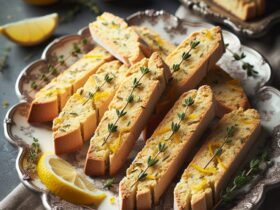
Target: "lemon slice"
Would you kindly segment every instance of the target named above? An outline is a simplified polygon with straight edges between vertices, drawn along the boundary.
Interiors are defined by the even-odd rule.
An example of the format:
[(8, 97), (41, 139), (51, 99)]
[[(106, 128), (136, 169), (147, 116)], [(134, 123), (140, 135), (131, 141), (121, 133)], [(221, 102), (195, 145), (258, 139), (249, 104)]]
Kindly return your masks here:
[(42, 42), (48, 38), (52, 35), (58, 23), (58, 16), (57, 12), (52, 14), (40, 17), (32, 18), (4, 25), (0, 27), (0, 32), (12, 41), (18, 44), (25, 46), (30, 46), (35, 45)]
[(53, 154), (43, 154), (38, 163), (37, 168), (38, 175), (43, 184), (53, 193), (58, 196), (65, 200), (75, 204), (93, 204), (98, 205), (106, 196), (106, 194), (100, 190), (96, 189), (92, 183), (81, 173), (77, 171), (74, 167), (64, 160)]

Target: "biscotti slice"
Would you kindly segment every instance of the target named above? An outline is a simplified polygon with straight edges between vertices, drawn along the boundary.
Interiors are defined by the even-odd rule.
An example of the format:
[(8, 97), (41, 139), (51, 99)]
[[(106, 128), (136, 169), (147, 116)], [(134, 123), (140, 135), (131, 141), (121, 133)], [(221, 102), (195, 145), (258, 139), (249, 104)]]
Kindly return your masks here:
[(223, 8), (242, 20), (246, 21), (254, 18), (258, 16), (260, 16), (264, 14), (265, 10), (265, 0), (214, 0), (214, 2)]
[(107, 50), (119, 60), (127, 65), (132, 65), (136, 63), (142, 59), (146, 56), (149, 57), (150, 51), (147, 45), (143, 42), (135, 31), (130, 27), (127, 24), (124, 20), (119, 17), (105, 11), (101, 16), (98, 16), (96, 21), (92, 22), (89, 26), (90, 32), (94, 41), (96, 42)]
[(72, 95), (59, 115), (53, 122), (53, 132), (55, 153), (59, 154), (71, 152), (79, 150), (82, 146), (84, 141), (89, 140), (92, 136), (96, 128), (98, 123), (102, 117), (114, 95), (119, 85), (124, 79), (128, 69), (125, 65), (118, 61), (111, 61), (102, 65), (95, 74), (91, 75), (83, 87), (78, 89), (76, 93)]
[(214, 117), (215, 112), (214, 98), (210, 86), (202, 86), (197, 90), (191, 90), (183, 94), (168, 113), (155, 131), (150, 139), (146, 143), (144, 147), (137, 155), (133, 162), (127, 170), (126, 177), (120, 183), (120, 197), (122, 210), (139, 209), (151, 209), (153, 205), (158, 203), (161, 195), (163, 194), (183, 163), (186, 157)]
[(180, 96), (184, 92), (197, 87), (208, 72), (220, 58), (224, 52), (224, 46), (223, 39), (220, 27), (214, 27), (210, 29), (204, 29), (200, 31), (196, 32), (192, 34), (187, 38), (165, 59), (170, 69), (172, 74), (172, 78), (160, 100), (157, 105), (155, 110), (155, 114), (150, 118), (146, 131), (146, 136), (149, 137), (158, 124), (164, 116), (174, 103)]
[(61, 74), (40, 90), (35, 96), (35, 98), (32, 102), (29, 110), (28, 121), (31, 122), (45, 122), (53, 120), (58, 114), (62, 109), (71, 95), (76, 92), (77, 89), (84, 85), (84, 84), (90, 75), (96, 72), (99, 67), (106, 62), (112, 60), (113, 58), (106, 50), (98, 46), (97, 45), (94, 49), (85, 55)]
[(85, 169), (85, 173), (92, 176), (105, 175), (107, 170), (111, 176), (116, 173), (124, 164), (135, 142), (143, 129), (159, 98), (163, 92), (170, 77), (170, 71), (158, 54), (159, 53), (153, 53), (149, 59), (145, 58), (130, 68), (127, 77), (121, 84), (109, 106), (109, 110), (105, 112), (104, 116), (99, 124), (91, 141), (86, 160)]
[(251, 147), (255, 143), (260, 131), (260, 117), (257, 111), (253, 109), (244, 110), (240, 109), (227, 114), (220, 120), (194, 158), (187, 168), (184, 172), (180, 181), (176, 186), (174, 192), (174, 209), (179, 210), (203, 210), (212, 209), (214, 203), (219, 199), (221, 191), (223, 190), (228, 182), (235, 173), (241, 163)]
[(141, 38), (141, 39), (145, 41), (152, 51), (157, 52), (159, 53), (161, 57), (165, 60), (165, 59), (176, 47), (175, 45), (164, 39), (157, 33), (151, 29), (147, 27), (143, 26), (132, 26), (132, 27)]
[(247, 97), (242, 87), (241, 86), (239, 81), (234, 79), (230, 77), (230, 75), (217, 66), (214, 66), (203, 80), (201, 84), (203, 85), (205, 84), (210, 86), (211, 87), (217, 102), (216, 105), (216, 116), (221, 117), (225, 114), (237, 109), (241, 108), (245, 109), (249, 108), (249, 102)]

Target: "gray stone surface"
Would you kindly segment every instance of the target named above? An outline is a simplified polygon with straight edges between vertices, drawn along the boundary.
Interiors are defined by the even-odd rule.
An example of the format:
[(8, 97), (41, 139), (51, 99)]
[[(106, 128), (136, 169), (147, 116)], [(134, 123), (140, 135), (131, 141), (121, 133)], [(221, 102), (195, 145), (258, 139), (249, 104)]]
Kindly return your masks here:
[[(2, 54), (4, 48), (8, 45), (12, 47), (9, 59), (9, 66), (0, 75), (0, 100), (1, 104), (0, 111), (0, 120), (2, 121), (8, 109), (2, 108), (2, 103), (5, 99), (12, 105), (19, 101), (16, 97), (14, 87), (16, 79), (20, 71), (30, 62), (39, 58), (45, 46), (56, 37), (71, 33), (76, 33), (77, 30), (87, 25), (89, 21), (93, 20), (96, 16), (84, 9), (70, 22), (59, 26), (54, 35), (44, 43), (35, 47), (20, 47), (6, 40), (4, 37), (0, 36), (0, 54)], [(55, 12), (62, 14), (66, 12), (73, 5), (66, 0), (64, 4), (60, 3), (54, 6), (46, 7), (36, 7), (25, 4), (19, 0), (0, 0), (0, 25), (17, 20), (28, 17), (38, 16)], [(120, 0), (114, 3), (106, 3), (101, 0), (97, 0), (98, 4), (103, 11), (108, 11), (120, 16), (125, 17), (139, 10), (150, 9), (164, 9), (170, 13), (174, 14), (180, 3), (175, 0), (128, 0), (124, 1)], [(15, 169), (15, 161), (17, 153), (17, 149), (10, 145), (5, 139), (2, 127), (0, 130), (0, 201), (13, 189), (20, 183)], [(258, 51), (265, 55), (272, 64), (274, 71), (274, 75), (280, 76), (278, 69), (280, 66), (280, 42), (279, 23), (277, 28), (272, 29), (269, 34), (259, 39), (251, 40), (242, 38), (242, 42), (252, 47), (256, 47)], [(280, 205), (278, 199), (280, 196), (280, 190), (276, 189), (267, 193), (264, 204), (261, 209), (280, 210)], [(272, 59), (274, 54), (278, 54), (278, 58)], [(280, 85), (276, 82), (273, 84), (279, 87)]]

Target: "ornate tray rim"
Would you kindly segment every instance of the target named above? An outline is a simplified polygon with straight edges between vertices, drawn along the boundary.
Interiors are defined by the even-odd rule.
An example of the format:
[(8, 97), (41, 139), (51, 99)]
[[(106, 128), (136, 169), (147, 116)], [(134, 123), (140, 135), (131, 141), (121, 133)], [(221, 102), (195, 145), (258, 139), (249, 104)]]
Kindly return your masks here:
[[(242, 24), (242, 21), (234, 20), (228, 12), (224, 12), (229, 14), (230, 15), (225, 15), (217, 13), (211, 9), (212, 8), (207, 5), (207, 2), (205, 2), (201, 3), (201, 1), (195, 0), (180, 0), (185, 7), (190, 9), (204, 17), (206, 17), (212, 19), (212, 20), (225, 25), (232, 29), (235, 32), (241, 35), (246, 37), (257, 38), (263, 36), (272, 26), (278, 22), (280, 22), (280, 10), (278, 10), (269, 15), (266, 16), (256, 21), (252, 21), (252, 23), (257, 25), (259, 26), (254, 28), (247, 26), (246, 27), (246, 23)], [(210, 3), (213, 4), (215, 3)]]
[[(20, 164), (24, 156), (27, 151), (27, 145), (19, 139), (12, 135), (11, 134), (11, 125), (15, 122), (13, 122), (11, 117), (18, 107), (29, 103), (25, 100), (26, 98), (22, 92), (21, 93), (20, 86), (21, 78), (25, 75), (27, 70), (33, 65), (40, 61), (47, 62), (46, 55), (48, 50), (56, 44), (61, 42), (65, 39), (74, 36), (82, 36), (83, 32), (88, 28), (84, 27), (85, 28), (80, 29), (77, 34), (63, 36), (54, 40), (49, 44), (47, 46), (44, 50), (40, 59), (36, 60), (32, 62), (23, 69), (20, 73), (16, 81), (15, 86), (15, 90), (18, 97), (20, 101), (16, 104), (11, 107), (7, 112), (3, 122), (4, 132), (5, 137), (7, 141), (18, 148), (18, 154), (16, 160), (16, 170), (18, 174), (20, 181), (28, 188), (34, 192), (39, 193), (42, 200), (42, 203), (46, 209), (52, 209), (48, 201), (48, 196), (49, 192), (42, 190), (26, 179)], [(166, 15), (170, 18), (174, 19), (178, 24), (185, 22), (192, 24), (201, 24), (201, 22), (194, 22), (186, 21), (175, 16), (163, 10), (158, 11), (152, 10), (147, 10), (143, 11), (139, 11), (127, 17), (127, 20), (144, 15), (149, 17), (162, 15)], [(280, 180), (276, 181), (278, 182), (272, 184), (270, 183), (266, 185), (264, 183), (263, 189), (260, 194), (258, 201), (255, 205), (260, 205), (263, 199), (263, 195), (267, 190), (267, 188), (271, 188), (275, 185), (280, 185)], [(270, 90), (280, 97), (280, 91), (275, 88), (271, 86), (264, 85), (256, 92), (258, 93), (262, 91)], [(261, 56), (267, 63), (270, 66), (266, 59), (257, 51)]]

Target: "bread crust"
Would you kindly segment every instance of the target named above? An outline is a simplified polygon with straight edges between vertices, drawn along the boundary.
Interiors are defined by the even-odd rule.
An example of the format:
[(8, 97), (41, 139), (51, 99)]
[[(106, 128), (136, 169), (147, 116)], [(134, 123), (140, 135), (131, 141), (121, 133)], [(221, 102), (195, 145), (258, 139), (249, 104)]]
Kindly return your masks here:
[(66, 151), (68, 152), (72, 152), (76, 151), (82, 147), (83, 143), (82, 135), (81, 131), (79, 127), (75, 127), (77, 128), (73, 129), (69, 132), (67, 134), (61, 133), (55, 136), (54, 143), (55, 154), (56, 153), (58, 155), (65, 153)]
[[(227, 114), (219, 121), (217, 125), (212, 131), (185, 171), (184, 172), (180, 181), (176, 186), (174, 192), (174, 198), (175, 202), (173, 206), (177, 209), (187, 209), (190, 205), (192, 210), (205, 210), (213, 208), (213, 201), (217, 202), (221, 194), (222, 189), (224, 189), (226, 185), (236, 171), (251, 147), (255, 143), (260, 131), (260, 117), (257, 111), (253, 109), (244, 110), (240, 109)], [(232, 138), (235, 140), (230, 143), (224, 145), (222, 154), (219, 157), (218, 163), (214, 164), (215, 160), (211, 161), (208, 165), (209, 169), (215, 172), (204, 172), (198, 171), (204, 169), (196, 169), (206, 164), (212, 156), (210, 148), (216, 144), (220, 144), (228, 128), (228, 126), (235, 126), (234, 132)], [(187, 200), (183, 198), (187, 196), (191, 196), (191, 198)], [(191, 189), (190, 191), (186, 191), (183, 189)]]
[[(97, 17), (97, 20), (89, 25), (90, 30), (93, 40), (110, 52), (114, 56), (119, 60), (125, 64), (129, 66), (134, 64), (143, 59), (145, 55), (149, 57), (151, 52), (145, 42), (142, 42), (140, 38), (131, 27), (129, 27), (125, 21), (119, 17), (113, 15), (112, 13), (104, 12), (101, 16)], [(117, 35), (117, 39), (115, 39), (116, 35), (111, 34), (116, 32), (121, 31)]]
[(218, 66), (216, 64), (209, 72), (206, 77), (205, 77), (201, 83), (201, 85), (209, 85), (212, 89), (217, 103), (216, 104), (216, 113), (217, 117), (221, 118), (225, 114), (238, 109), (240, 108), (247, 109), (250, 107), (249, 101), (239, 81), (238, 80), (234, 80), (231, 76)]
[[(207, 73), (215, 64), (220, 58), (224, 52), (224, 45), (220, 27), (214, 27), (210, 30), (215, 36), (215, 43), (209, 51), (205, 54), (201, 57), (198, 57), (199, 61), (191, 71), (191, 73), (177, 75), (173, 73), (173, 80), (168, 84), (167, 88), (164, 93), (156, 107), (155, 112), (150, 118), (148, 125), (144, 131), (144, 135), (145, 139), (149, 138), (158, 124), (163, 118), (168, 111), (174, 103), (180, 96), (184, 92), (197, 87)], [(209, 33), (203, 29), (202, 31), (193, 33), (180, 44), (166, 59), (166, 61), (171, 70), (174, 63), (174, 58), (179, 54), (181, 55), (181, 50), (189, 47), (189, 43), (193, 40), (200, 36), (204, 37), (203, 33)], [(201, 41), (198, 38), (197, 41)]]
[[(207, 86), (201, 86), (198, 91), (192, 90), (183, 94), (171, 110), (170, 110), (153, 135), (147, 142), (144, 148), (139, 152), (131, 165), (127, 170), (127, 175), (120, 183), (119, 189), (121, 202), (121, 210), (127, 210), (132, 208), (132, 203), (136, 203), (136, 209), (151, 209), (153, 205), (158, 203), (161, 196), (163, 194), (183, 163), (186, 158), (186, 154), (188, 154), (204, 131), (215, 115), (215, 103), (211, 89)], [(185, 122), (187, 127), (182, 126), (182, 130), (186, 130), (184, 134), (179, 134), (178, 139), (180, 139), (180, 143), (171, 143), (167, 145), (172, 151), (168, 152), (170, 156), (168, 162), (164, 163), (160, 162), (157, 168), (153, 169), (153, 174), (159, 171), (158, 178), (155, 180), (146, 180), (139, 182), (134, 187), (127, 188), (127, 186), (132, 186), (137, 178), (137, 172), (133, 172), (136, 170), (138, 164), (145, 162), (148, 156), (153, 154), (151, 148), (153, 145), (157, 145), (157, 135), (165, 126), (170, 124), (170, 120), (177, 119), (178, 110), (183, 102), (183, 101), (189, 97), (193, 97), (195, 101), (193, 111), (185, 116), (187, 120), (192, 115), (196, 115), (196, 109), (200, 109), (199, 121), (194, 124), (187, 124), (192, 121), (197, 121), (194, 119)], [(176, 151), (173, 151), (173, 147), (177, 146), (174, 144), (180, 144)], [(166, 138), (159, 135), (159, 139)], [(203, 108), (199, 106), (203, 102)], [(193, 130), (191, 132), (187, 129)], [(172, 141), (176, 141), (174, 138)]]
[[(143, 26), (132, 26), (132, 27), (135, 31), (141, 38), (146, 44), (145, 43), (145, 47), (147, 44), (149, 47), (149, 51), (158, 52), (163, 59), (165, 60), (166, 58), (176, 47), (175, 45), (164, 39), (157, 33), (151, 29), (147, 27)], [(147, 57), (149, 56), (144, 53), (146, 56)], [(141, 50), (144, 52), (145, 52), (145, 50)]]
[(265, 0), (255, 0), (251, 1), (237, 0), (232, 1), (233, 4), (230, 5), (228, 2), (221, 0), (214, 0), (215, 3), (222, 7), (229, 12), (238, 18), (244, 21), (247, 21), (255, 18), (264, 14), (265, 10)]
[[(61, 133), (60, 129), (63, 128), (63, 141), (67, 144), (71, 144), (73, 143), (73, 147), (66, 147), (61, 144), (59, 144), (55, 149), (60, 151), (60, 154), (69, 152), (78, 151), (82, 146), (84, 141), (88, 140), (93, 136), (94, 132), (97, 127), (98, 123), (107, 109), (109, 104), (113, 97), (117, 88), (125, 76), (127, 72), (127, 67), (123, 65), (118, 61), (113, 61), (103, 64), (97, 71), (97, 72), (90, 77), (82, 88), (78, 89), (75, 94), (71, 96), (67, 103), (58, 117), (54, 120), (53, 127), (53, 132), (54, 142), (58, 137), (60, 142), (62, 141), (61, 137), (60, 139)], [(72, 126), (76, 126), (77, 122), (80, 129), (82, 141), (79, 139), (76, 143), (72, 140), (73, 138)], [(99, 85), (99, 91), (94, 95), (92, 99), (88, 99), (88, 94), (94, 92)], [(113, 79), (109, 82), (104, 83), (104, 79), (107, 74)], [(70, 126), (65, 129), (65, 124)], [(56, 148), (59, 146), (63, 146), (62, 148)], [(76, 150), (72, 148), (76, 145)]]
[(59, 113), (63, 108), (70, 97), (76, 90), (82, 86), (91, 74), (95, 73), (100, 66), (104, 63), (113, 59), (111, 55), (103, 49), (98, 46), (91, 51), (71, 66), (61, 74), (55, 78), (38, 92), (32, 102), (29, 110), (28, 119), (29, 123), (36, 122), (45, 122), (52, 121)]
[[(28, 117), (28, 122), (32, 123), (45, 122), (51, 121), (53, 119), (58, 115), (59, 111), (59, 106), (58, 101), (56, 96), (55, 98), (46, 102), (37, 102), (31, 103), (29, 110)], [(48, 112), (45, 111), (48, 110)]]
[[(105, 175), (107, 170), (110, 175), (114, 175), (122, 167), (136, 140), (139, 136), (144, 126), (153, 110), (156, 103), (166, 86), (167, 82), (170, 77), (170, 73), (168, 68), (161, 59), (157, 53), (153, 53), (150, 59), (144, 59), (130, 68), (127, 74), (127, 78), (118, 89), (114, 97), (109, 106), (109, 110), (105, 112), (104, 116), (97, 128), (95, 135), (91, 140), (91, 144), (88, 151), (87, 160), (85, 167), (85, 172), (87, 175), (96, 176)], [(104, 146), (102, 135), (106, 135), (108, 132), (107, 128), (108, 124), (115, 121), (117, 117), (115, 108), (121, 110), (125, 103), (127, 102), (122, 99), (127, 96), (127, 91), (131, 88), (131, 84), (136, 77), (141, 75), (140, 67), (146, 66), (152, 72), (146, 75), (141, 83), (148, 83), (142, 86), (141, 85), (141, 90), (136, 89), (135, 97), (135, 101), (137, 94), (144, 94), (139, 102), (134, 102), (126, 112), (128, 112), (133, 108), (133, 115), (130, 116), (126, 115), (118, 125), (118, 133), (110, 135), (110, 139)], [(97, 167), (104, 166), (108, 169), (101, 169)], [(114, 146), (114, 150), (109, 148)], [(92, 158), (95, 161), (91, 161)]]

